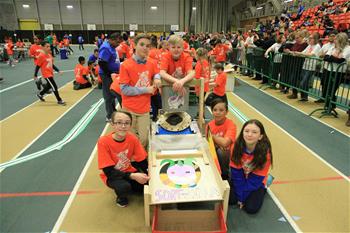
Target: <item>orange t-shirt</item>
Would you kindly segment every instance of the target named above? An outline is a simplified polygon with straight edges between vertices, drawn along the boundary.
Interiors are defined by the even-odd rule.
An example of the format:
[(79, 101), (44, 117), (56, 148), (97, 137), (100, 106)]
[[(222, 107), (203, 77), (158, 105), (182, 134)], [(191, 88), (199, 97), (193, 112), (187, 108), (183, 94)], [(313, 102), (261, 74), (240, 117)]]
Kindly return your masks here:
[(183, 44), (184, 51), (189, 51), (190, 49), (189, 43), (188, 43), (184, 41)]
[(40, 66), (42, 75), (45, 78), (53, 77), (53, 58), (51, 55), (51, 54), (40, 53), (40, 54), (37, 61), (37, 65)]
[(89, 71), (88, 67), (84, 67), (83, 65), (79, 64), (77, 64), (74, 70), (75, 76), (76, 83), (77, 82), (81, 84), (85, 84), (89, 82), (88, 81), (82, 77), (85, 75), (88, 75)]
[(217, 75), (215, 79), (216, 86), (213, 89), (213, 93), (219, 96), (224, 96), (225, 94), (225, 90), (226, 86), (227, 76), (225, 72), (221, 72), (223, 73)]
[[(206, 60), (198, 60), (195, 67), (195, 77), (196, 79), (200, 79), (202, 76), (204, 79), (204, 92), (208, 92), (209, 90), (210, 71), (210, 69), (209, 62)], [(197, 95), (199, 92), (199, 87), (195, 87)]]
[(14, 45), (10, 40), (6, 45), (7, 54), (9, 55), (13, 55), (14, 51), (13, 52), (14, 46)]
[(33, 44), (32, 44), (30, 48), (29, 53), (30, 57), (33, 57), (34, 59), (34, 65), (37, 65), (37, 59), (36, 57), (40, 55), (42, 49), (41, 45)]
[(192, 69), (192, 63), (193, 59), (190, 55), (186, 53), (182, 53), (177, 61), (174, 60), (170, 52), (169, 52), (162, 54), (162, 57), (160, 66), (160, 70), (164, 70), (169, 74), (174, 77), (178, 79), (180, 79), (186, 76)]
[[(134, 161), (139, 162), (144, 160), (147, 158), (147, 154), (145, 150), (141, 144), (136, 136), (130, 133), (127, 133), (124, 141), (120, 142), (115, 141), (111, 132), (111, 134), (100, 137), (97, 144), (98, 152), (98, 168), (101, 170), (106, 167), (113, 166), (119, 170), (123, 172), (136, 172), (137, 170), (132, 166), (131, 162)], [(104, 183), (106, 184), (107, 179), (106, 175), (102, 172), (100, 176)]]
[(210, 121), (208, 124), (208, 126), (212, 135), (218, 136), (226, 138), (230, 138), (232, 141), (232, 143), (228, 149), (230, 149), (232, 155), (234, 144), (235, 144), (237, 129), (237, 127), (233, 121), (227, 118), (226, 118), (225, 122), (221, 125), (216, 125), (215, 120)]
[(98, 78), (97, 81), (99, 82), (97, 83), (102, 83), (102, 80), (99, 74), (99, 65), (96, 65), (95, 68), (95, 76), (99, 77)]
[(17, 41), (16, 43), (16, 47), (19, 48), (24, 48), (24, 43), (20, 41)]
[(112, 79), (113, 81), (110, 87), (110, 89), (114, 91), (120, 95), (121, 95), (121, 92), (119, 82), (120, 78), (119, 74), (114, 74), (116, 75), (112, 75)]
[(69, 41), (70, 40), (66, 38), (66, 39), (63, 40), (65, 48), (66, 47), (68, 47), (70, 43)]
[[(147, 60), (146, 64), (139, 64), (133, 59), (128, 59), (121, 65), (120, 74), (120, 84), (126, 84), (133, 87), (147, 87), (151, 86), (154, 75), (158, 74), (159, 72), (157, 65), (152, 59)], [(146, 113), (150, 111), (150, 98), (151, 94), (144, 94), (133, 96), (126, 96), (122, 94), (122, 107), (132, 112), (140, 114)]]
[(125, 41), (121, 43), (120, 44), (117, 48), (117, 51), (120, 59), (121, 57), (122, 59), (123, 55), (124, 53), (126, 58), (130, 58), (131, 57), (130, 50), (129, 46), (127, 45)]
[(216, 57), (216, 62), (225, 62), (227, 58), (226, 59), (226, 54), (229, 49), (229, 47), (227, 45), (223, 44), (218, 44), (214, 49), (213, 53)]

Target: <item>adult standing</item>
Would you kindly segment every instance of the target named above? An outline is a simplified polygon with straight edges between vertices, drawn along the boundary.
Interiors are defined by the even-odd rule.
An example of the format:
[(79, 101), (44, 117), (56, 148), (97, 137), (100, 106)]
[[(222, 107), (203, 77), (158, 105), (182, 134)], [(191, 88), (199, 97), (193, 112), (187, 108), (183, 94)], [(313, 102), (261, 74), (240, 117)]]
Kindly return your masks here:
[(101, 77), (102, 81), (103, 97), (105, 102), (106, 114), (106, 121), (109, 122), (112, 114), (115, 110), (115, 99), (113, 95), (110, 90), (110, 87), (112, 83), (111, 73), (119, 73), (120, 63), (119, 58), (117, 55), (115, 48), (121, 43), (122, 39), (120, 33), (114, 33), (110, 35), (108, 40), (104, 41), (99, 50), (99, 54), (98, 63), (100, 68), (99, 70), (99, 74)]

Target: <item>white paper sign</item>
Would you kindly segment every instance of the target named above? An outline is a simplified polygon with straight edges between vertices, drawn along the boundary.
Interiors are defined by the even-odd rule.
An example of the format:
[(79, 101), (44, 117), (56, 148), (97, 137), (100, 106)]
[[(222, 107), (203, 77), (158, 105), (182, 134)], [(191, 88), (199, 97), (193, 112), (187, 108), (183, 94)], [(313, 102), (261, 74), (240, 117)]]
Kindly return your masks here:
[(96, 30), (96, 25), (94, 24), (87, 24), (87, 30)]
[(44, 30), (53, 30), (53, 24), (44, 24)]
[(171, 31), (178, 31), (179, 29), (179, 25), (171, 25), (170, 28)]
[(137, 31), (138, 29), (138, 24), (129, 24), (129, 30), (132, 31)]

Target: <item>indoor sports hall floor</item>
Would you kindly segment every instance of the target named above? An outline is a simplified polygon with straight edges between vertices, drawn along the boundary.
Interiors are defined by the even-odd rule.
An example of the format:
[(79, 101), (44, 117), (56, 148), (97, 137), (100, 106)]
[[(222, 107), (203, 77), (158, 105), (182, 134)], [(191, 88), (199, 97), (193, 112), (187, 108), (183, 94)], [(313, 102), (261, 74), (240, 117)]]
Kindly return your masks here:
[[(39, 102), (36, 96), (36, 89), (32, 79), (34, 70), (33, 62), (29, 60), (23, 61), (13, 68), (0, 63), (1, 73), (4, 78), (0, 85), (1, 168), (6, 161), (8, 167), (0, 169), (1, 188), (0, 193), (1, 212), (0, 221), (0, 232), (150, 232), (151, 228), (144, 227), (143, 200), (141, 196), (132, 196), (128, 207), (122, 209), (115, 205), (114, 192), (103, 185), (98, 174), (95, 143), (100, 135), (107, 133), (110, 129), (105, 122), (105, 112), (100, 89), (89, 89), (77, 91), (72, 90), (73, 72), (78, 56), (82, 55), (86, 57), (92, 52), (94, 47), (86, 45), (85, 52), (80, 52), (77, 47), (73, 46), (75, 53), (66, 60), (55, 59), (56, 66), (63, 71), (63, 75), (56, 75), (55, 79), (60, 89), (60, 95), (67, 102), (67, 106), (58, 106), (53, 96), (46, 97), (46, 102)], [(229, 117), (233, 119), (240, 130), (242, 123), (248, 119), (256, 118), (263, 122), (272, 143), (274, 162), (272, 174), (275, 178), (260, 212), (252, 217), (234, 207), (230, 207), (227, 222), (229, 232), (350, 232), (350, 193), (349, 128), (345, 127), (345, 113), (341, 112), (340, 119), (326, 118), (321, 120), (307, 116), (314, 103), (308, 103), (302, 107), (295, 101), (287, 100), (274, 90), (260, 91), (256, 83), (242, 76), (234, 75), (239, 78), (239, 85), (228, 95), (230, 103)], [(208, 110), (205, 115), (211, 116)]]

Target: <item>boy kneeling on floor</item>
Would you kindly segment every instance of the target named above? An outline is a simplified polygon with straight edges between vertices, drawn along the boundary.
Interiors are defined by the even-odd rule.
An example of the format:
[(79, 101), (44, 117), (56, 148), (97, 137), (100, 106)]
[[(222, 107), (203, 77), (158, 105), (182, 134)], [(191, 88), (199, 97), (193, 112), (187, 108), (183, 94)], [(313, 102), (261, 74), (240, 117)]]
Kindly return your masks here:
[(98, 168), (103, 171), (100, 175), (103, 181), (106, 185), (114, 190), (117, 196), (116, 202), (119, 207), (126, 207), (128, 204), (128, 199), (127, 197), (132, 191), (143, 194), (143, 186), (148, 182), (149, 178), (147, 174), (148, 170), (147, 153), (137, 137), (133, 134), (130, 131), (132, 120), (132, 116), (129, 112), (123, 111), (112, 112), (110, 123), (113, 129), (113, 133), (101, 137), (98, 141)]
[(75, 80), (73, 83), (73, 89), (76, 90), (93, 87), (92, 86), (92, 85), (88, 78), (89, 70), (89, 68), (88, 67), (84, 67), (85, 62), (85, 58), (82, 56), (81, 56), (78, 58), (79, 64), (77, 64), (74, 70), (75, 76)]

